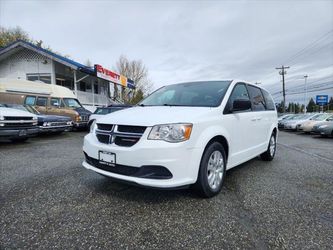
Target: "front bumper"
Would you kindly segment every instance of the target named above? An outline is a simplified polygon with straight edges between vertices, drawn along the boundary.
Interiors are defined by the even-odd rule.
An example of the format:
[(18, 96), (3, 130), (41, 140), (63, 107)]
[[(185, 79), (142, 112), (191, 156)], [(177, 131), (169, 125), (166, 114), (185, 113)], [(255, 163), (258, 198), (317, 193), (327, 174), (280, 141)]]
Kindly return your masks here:
[[(147, 133), (144, 133), (139, 142), (131, 147), (123, 147), (112, 144), (104, 144), (99, 142), (94, 134), (90, 133), (84, 139), (83, 151), (88, 157), (98, 161), (100, 151), (105, 151), (114, 153), (115, 155), (117, 171), (113, 170), (107, 172), (107, 168), (114, 168), (111, 166), (107, 166), (103, 169), (94, 166), (92, 162), (85, 160), (82, 165), (86, 168), (101, 174), (107, 176), (120, 180), (134, 183), (139, 185), (160, 188), (175, 188), (185, 186), (196, 182), (202, 152), (197, 148), (189, 147), (188, 142), (176, 143), (170, 143), (162, 141), (147, 140)], [(139, 170), (134, 172), (140, 172), (139, 169), (147, 166), (152, 167), (157, 166), (157, 167), (161, 166), (171, 173), (171, 178), (150, 178), (150, 176), (143, 176), (121, 172), (121, 166), (135, 168)]]
[(0, 131), (0, 137), (4, 137), (9, 138), (7, 137), (14, 138), (19, 138), (30, 137), (35, 135), (38, 134), (39, 130), (38, 127), (33, 127), (35, 128), (1, 128)]
[(72, 126), (70, 125), (66, 126), (55, 126), (49, 127), (43, 126), (39, 126), (39, 131), (42, 133), (59, 132), (66, 131), (70, 131), (72, 128)]
[(84, 121), (86, 122), (75, 122), (73, 123), (73, 127), (78, 128), (86, 128), (88, 124), (88, 121)]

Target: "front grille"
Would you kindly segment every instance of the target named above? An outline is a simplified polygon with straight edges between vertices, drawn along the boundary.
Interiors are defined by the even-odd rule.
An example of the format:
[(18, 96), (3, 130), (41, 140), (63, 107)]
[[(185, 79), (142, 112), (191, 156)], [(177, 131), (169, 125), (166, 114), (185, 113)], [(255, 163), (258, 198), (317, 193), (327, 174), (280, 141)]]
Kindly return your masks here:
[(52, 122), (51, 121), (50, 126), (66, 126), (67, 124), (67, 122)]
[(4, 127), (28, 127), (33, 126), (33, 123), (29, 122), (28, 123), (26, 122), (24, 123), (4, 123)]
[(89, 120), (89, 116), (87, 115), (82, 115), (81, 117), (81, 121), (88, 121)]
[(133, 126), (121, 125), (107, 124), (97, 123), (97, 125), (96, 136), (99, 141), (100, 142), (106, 144), (110, 144), (114, 143), (116, 145), (126, 147), (130, 147), (134, 145), (139, 141), (146, 129), (146, 127), (142, 126)]
[(113, 126), (115, 125), (111, 124), (102, 124), (98, 123), (97, 126), (98, 129), (101, 130), (109, 131), (113, 130)]
[(147, 127), (141, 126), (132, 126), (122, 125), (118, 125), (118, 131), (121, 132), (130, 133), (134, 133), (143, 134), (146, 128)]
[(31, 120), (34, 118), (32, 117), (22, 117), (18, 116), (12, 117), (4, 116), (4, 120), (16, 120), (14, 121), (21, 120)]
[(97, 138), (99, 141), (100, 142), (105, 144), (109, 144), (110, 142), (110, 135), (104, 134), (96, 134)]

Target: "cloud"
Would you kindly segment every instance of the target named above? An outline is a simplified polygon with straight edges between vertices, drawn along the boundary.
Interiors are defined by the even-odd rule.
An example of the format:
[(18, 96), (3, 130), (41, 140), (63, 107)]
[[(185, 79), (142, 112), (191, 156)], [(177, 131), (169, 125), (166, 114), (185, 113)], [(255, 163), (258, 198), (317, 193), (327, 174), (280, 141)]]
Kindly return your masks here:
[(0, 24), (4, 26), (20, 26), (36, 39), (41, 39), (53, 49), (62, 53), (71, 55), (73, 59), (84, 62), (89, 58), (93, 62), (112, 68), (119, 56), (123, 54), (133, 59), (141, 59), (148, 68), (155, 88), (168, 84), (185, 81), (215, 79), (242, 79), (255, 82), (262, 82), (262, 85), (272, 92), (281, 89), (280, 77), (275, 67), (285, 63), (290, 63), (287, 77), (289, 86), (298, 85), (299, 81), (291, 78), (308, 74), (314, 80), (333, 74), (330, 67), (333, 63), (333, 32), (314, 46), (308, 49), (300, 56), (290, 61), (290, 57), (332, 29), (333, 17), (333, 1), (327, 1), (82, 1), (13, 1), (0, 1)]

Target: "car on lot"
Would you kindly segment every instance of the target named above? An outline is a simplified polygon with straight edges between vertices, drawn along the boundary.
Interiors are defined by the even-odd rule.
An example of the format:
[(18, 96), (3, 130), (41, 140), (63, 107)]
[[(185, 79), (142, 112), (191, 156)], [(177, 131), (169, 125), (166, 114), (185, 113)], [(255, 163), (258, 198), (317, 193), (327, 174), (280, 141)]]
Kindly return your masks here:
[(42, 114), (66, 116), (71, 117), (74, 128), (86, 128), (91, 112), (83, 107), (77, 98), (71, 90), (65, 87), (53, 84), (48, 84), (24, 80), (2, 78), (0, 81), (0, 103), (11, 103), (32, 106)]
[(296, 114), (290, 114), (285, 117), (281, 119), (279, 117), (278, 119), (278, 127), (279, 129), (283, 129), (284, 128), (284, 124), (288, 122), (288, 121), (292, 119), (296, 116), (298, 115)]
[(277, 129), (277, 114), (273, 99), (267, 91), (255, 85), (242, 81), (228, 80), (222, 81), (191, 82), (165, 86), (157, 90), (145, 99), (137, 106), (107, 115), (98, 119), (91, 127), (90, 133), (84, 137), (83, 151), (85, 156), (83, 166), (105, 176), (130, 183), (158, 188), (176, 188), (194, 185), (203, 197), (212, 197), (220, 192), (227, 170), (260, 155), (263, 160), (269, 161), (273, 159), (276, 151)]
[(29, 112), (36, 115), (38, 119), (39, 134), (40, 133), (61, 133), (65, 131), (69, 131), (72, 129), (73, 123), (71, 118), (69, 117), (64, 116), (48, 115), (44, 115), (40, 113), (35, 109), (31, 106), (27, 105), (11, 104), (5, 104), (3, 105), (7, 107), (25, 111)]
[(90, 115), (88, 124), (88, 128), (90, 128), (91, 124), (97, 119), (104, 116), (105, 115), (124, 109), (132, 107), (132, 105), (120, 104), (113, 104), (106, 107), (97, 107), (93, 114)]
[(315, 134), (319, 134), (323, 136), (332, 136), (333, 138), (333, 114), (331, 117), (327, 119), (328, 120), (319, 124), (314, 125), (311, 132)]
[(300, 125), (298, 130), (302, 131), (306, 133), (310, 133), (315, 125), (319, 125), (324, 122), (333, 117), (333, 115), (331, 114), (324, 113), (317, 115), (309, 120), (305, 122), (304, 122)]
[(25, 141), (30, 137), (38, 134), (37, 120), (37, 116), (28, 112), (10, 108), (0, 106), (0, 139), (8, 139), (14, 141)]
[(317, 116), (317, 114), (309, 113), (305, 114), (298, 114), (294, 116), (289, 120), (287, 120), (284, 124), (284, 129), (287, 130), (298, 131), (301, 124), (311, 119), (312, 118)]

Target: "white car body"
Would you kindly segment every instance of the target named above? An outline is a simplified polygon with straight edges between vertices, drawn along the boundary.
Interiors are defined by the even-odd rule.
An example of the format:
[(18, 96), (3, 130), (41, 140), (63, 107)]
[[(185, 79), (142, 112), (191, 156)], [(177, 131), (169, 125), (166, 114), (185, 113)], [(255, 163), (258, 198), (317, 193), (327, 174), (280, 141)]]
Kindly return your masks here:
[[(84, 167), (106, 176), (141, 185), (160, 188), (173, 188), (192, 184), (197, 181), (200, 162), (204, 151), (209, 142), (215, 138), (224, 139), (228, 147), (227, 170), (251, 159), (261, 154), (267, 150), (272, 133), (277, 133), (277, 114), (276, 110), (257, 111), (223, 114), (224, 109), (235, 85), (239, 82), (254, 86), (256, 86), (242, 81), (233, 80), (228, 88), (222, 101), (218, 107), (151, 106), (145, 107), (134, 107), (103, 116), (96, 120), (97, 124), (109, 124), (139, 126), (147, 127), (138, 142), (130, 147), (124, 147), (113, 144), (104, 144), (98, 140), (94, 131), (85, 136), (83, 150), (86, 155), (94, 159), (99, 159), (99, 152), (110, 152), (115, 154), (115, 161), (122, 166), (140, 167), (148, 165), (165, 167), (173, 174), (171, 179), (153, 179), (129, 176), (107, 171), (93, 166), (86, 161), (82, 162)], [(161, 124), (174, 124), (177, 123), (189, 123), (194, 125), (189, 140), (173, 143), (160, 140), (149, 140), (148, 136), (153, 126)]]
[(29, 112), (24, 111), (5, 107), (0, 107), (0, 138), (6, 138), (13, 139), (22, 138), (26, 138), (37, 134), (39, 130), (37, 126), (37, 116)]

